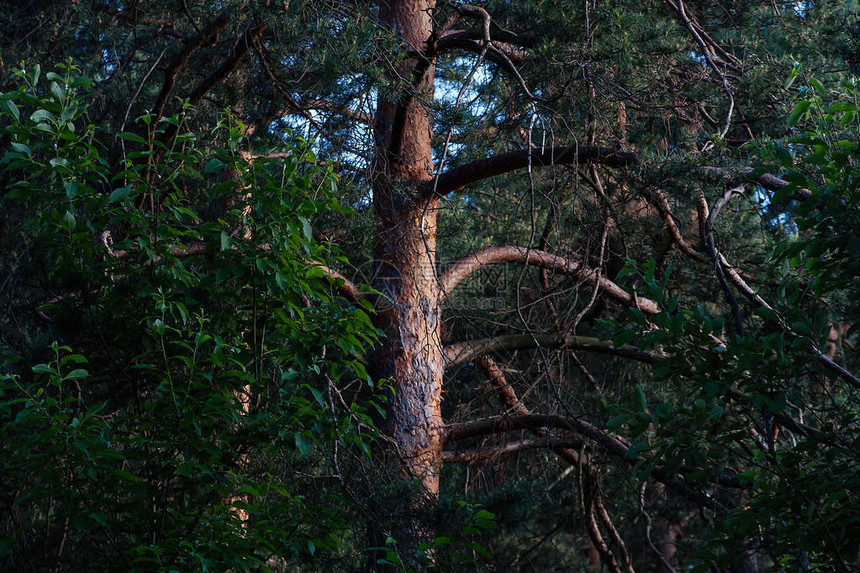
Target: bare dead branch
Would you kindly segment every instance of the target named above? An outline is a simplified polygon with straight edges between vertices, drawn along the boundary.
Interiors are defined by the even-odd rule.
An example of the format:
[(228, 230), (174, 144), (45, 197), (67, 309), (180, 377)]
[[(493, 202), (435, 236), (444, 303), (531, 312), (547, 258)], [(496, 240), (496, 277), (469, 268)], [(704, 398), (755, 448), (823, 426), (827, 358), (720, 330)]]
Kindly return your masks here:
[[(676, 11), (680, 19), (703, 51), (703, 55), (708, 65), (719, 78), (724, 91), (727, 95), (728, 101), (728, 108), (726, 114), (725, 123), (719, 135), (720, 139), (724, 139), (730, 128), (735, 104), (733, 94), (726, 75), (719, 67), (715, 57), (715, 50), (718, 48), (722, 50), (716, 42), (706, 35), (704, 30), (688, 12), (683, 0), (666, 0), (669, 5)], [(730, 59), (734, 59), (724, 51), (722, 53)]]
[(595, 504), (594, 503), (595, 494), (591, 491), (598, 486), (589, 483), (588, 491), (585, 495), (585, 508), (586, 528), (589, 536), (595, 548), (600, 555), (602, 561), (612, 573), (623, 573), (616, 558), (601, 534), (600, 530), (594, 515)]
[(526, 415), (530, 413), (528, 408), (519, 400), (514, 390), (507, 381), (501, 369), (491, 357), (487, 356), (482, 356), (477, 362), (487, 374), (489, 378), (494, 384), (501, 397), (503, 402), (509, 406), (512, 410), (521, 415)]
[(105, 13), (134, 26), (138, 26), (142, 25), (158, 27), (166, 27), (174, 25), (174, 21), (169, 18), (158, 18), (141, 14), (139, 10), (135, 9), (125, 10), (119, 10), (115, 8), (107, 7), (101, 8)]
[[(821, 350), (813, 340), (796, 333), (790, 327), (780, 316), (775, 323), (783, 332), (795, 338), (806, 338), (811, 345), (817, 361), (825, 368), (855, 388), (860, 389), (860, 379), (855, 375), (837, 363)], [(776, 313), (776, 311), (766, 300), (747, 284), (734, 267), (730, 264), (720, 252), (717, 253), (721, 265), (732, 282), (747, 299)]]
[(628, 450), (630, 445), (620, 437), (604, 432), (588, 422), (579, 419), (552, 415), (534, 414), (512, 416), (500, 416), (456, 424), (449, 425), (444, 428), (444, 436), (445, 444), (465, 439), (519, 430), (542, 431), (549, 428), (573, 432), (597, 442), (609, 453), (615, 456), (624, 457)]
[[(529, 414), (514, 416), (500, 416), (445, 426), (443, 430), (443, 438), (446, 444), (459, 440), (520, 430), (526, 430), (534, 432), (544, 432), (550, 428), (558, 430), (569, 431), (596, 442), (605, 452), (632, 466), (644, 461), (643, 457), (636, 455), (628, 455), (629, 444), (620, 437), (601, 430), (588, 422), (575, 418), (541, 414)], [(706, 507), (712, 507), (721, 505), (710, 496), (696, 491), (683, 484), (678, 478), (669, 474), (664, 468), (657, 466), (651, 472), (651, 477), (678, 492), (687, 499)], [(745, 487), (734, 476), (724, 475), (714, 479), (719, 484), (736, 488)]]
[[(532, 47), (536, 44), (536, 37), (530, 34), (516, 33), (500, 29), (494, 29), (491, 34), (492, 35), (491, 42), (507, 45), (514, 49), (521, 50)], [(451, 29), (443, 32), (439, 37), (437, 42), (452, 38), (458, 38), (472, 40), (482, 40), (485, 36), (483, 30), (469, 29)]]
[[(488, 376), (490, 380), (496, 387), (503, 402), (519, 415), (527, 415), (531, 413), (527, 407), (519, 400), (514, 390), (507, 381), (501, 369), (491, 357), (484, 356), (479, 359), (478, 363)], [(586, 462), (580, 454), (584, 447), (584, 443), (581, 439), (578, 443), (565, 444), (561, 443), (551, 447), (557, 456), (573, 467), (587, 468), (590, 472), (596, 472), (597, 468), (590, 463)], [(541, 438), (546, 442), (548, 433), (542, 429), (531, 431), (537, 437)]]

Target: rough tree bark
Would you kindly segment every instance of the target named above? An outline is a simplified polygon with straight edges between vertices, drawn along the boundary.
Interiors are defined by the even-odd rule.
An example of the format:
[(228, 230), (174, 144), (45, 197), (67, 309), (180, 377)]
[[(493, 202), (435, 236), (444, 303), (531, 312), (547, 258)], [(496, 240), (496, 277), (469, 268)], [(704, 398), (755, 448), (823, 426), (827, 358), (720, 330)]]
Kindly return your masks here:
[[(373, 169), (373, 205), (376, 221), (372, 286), (381, 294), (375, 298), (376, 324), (384, 333), (384, 338), (370, 360), (372, 376), (387, 381), (393, 390), (381, 428), (394, 442), (400, 472), (406, 479), (418, 479), (426, 496), (438, 495), (442, 445), (441, 390), (444, 371), (440, 333), (440, 310), (437, 302), (439, 289), (435, 275), (435, 243), (438, 197), (421, 198), (420, 187), (432, 179), (431, 125), (426, 101), (433, 101), (434, 62), (416, 55), (404, 59), (396, 69), (397, 75), (406, 80), (407, 88), (396, 98), (384, 93), (379, 96), (374, 126), (376, 146)], [(434, 0), (391, 0), (380, 4), (379, 21), (398, 33), (408, 54), (425, 54), (431, 37)], [(412, 561), (417, 540), (428, 536), (431, 528), (420, 512), (408, 511), (398, 525), (404, 535), (403, 560)], [(371, 532), (371, 540), (377, 548), (385, 541), (379, 532)], [(371, 555), (369, 566), (374, 569), (376, 559)]]

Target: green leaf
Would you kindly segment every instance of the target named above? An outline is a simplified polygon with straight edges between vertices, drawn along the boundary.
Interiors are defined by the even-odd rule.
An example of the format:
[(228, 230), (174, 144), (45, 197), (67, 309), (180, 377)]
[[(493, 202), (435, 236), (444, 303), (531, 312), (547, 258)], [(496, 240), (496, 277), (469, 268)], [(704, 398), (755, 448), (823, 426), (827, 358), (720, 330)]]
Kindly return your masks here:
[(209, 174), (214, 173), (220, 170), (226, 166), (224, 162), (217, 158), (214, 158), (209, 160), (205, 166), (203, 171), (205, 174)]
[(134, 185), (128, 185), (123, 187), (116, 189), (109, 195), (108, 201), (112, 203), (115, 202), (119, 202), (123, 201), (131, 196), (134, 192)]
[(31, 368), (32, 372), (37, 373), (54, 373), (54, 369), (46, 364), (37, 364)]
[(142, 479), (128, 471), (120, 469), (113, 470), (113, 475), (120, 480), (135, 483), (133, 482), (138, 482)]
[(792, 156), (790, 152), (785, 148), (781, 146), (775, 146), (773, 150), (774, 155), (777, 160), (784, 166), (790, 168), (793, 166), (794, 161)]
[(30, 156), (32, 155), (30, 149), (27, 145), (17, 142), (11, 142), (11, 147), (16, 151), (23, 154)]
[(794, 68), (786, 80), (784, 85), (784, 89), (788, 90), (794, 83), (799, 76), (800, 75), (796, 68)]
[(306, 437), (303, 433), (297, 432), (294, 436), (296, 446), (300, 453), (305, 456), (309, 455), (312, 450), (312, 448), (308, 441)]
[(713, 406), (708, 415), (708, 419), (717, 420), (722, 416), (724, 410), (723, 406), (718, 405)]
[(637, 385), (635, 389), (633, 398), (634, 400), (634, 406), (638, 412), (642, 412), (646, 411), (647, 407), (647, 399), (641, 385)]
[(64, 375), (64, 380), (74, 380), (84, 378), (90, 375), (86, 369), (75, 369), (65, 376)]
[(606, 426), (608, 431), (615, 431), (623, 427), (627, 422), (631, 420), (634, 416), (630, 414), (622, 414), (612, 418), (608, 421)]
[(50, 83), (50, 89), (51, 93), (58, 102), (62, 103), (65, 99), (65, 92), (61, 86), (55, 81)]
[(7, 101), (3, 102), (5, 106), (11, 115), (15, 118), (16, 122), (20, 122), (20, 112), (17, 106), (11, 99)]
[(779, 322), (779, 316), (773, 309), (765, 307), (759, 307), (754, 310), (754, 314), (766, 320), (775, 322)]
[(826, 96), (826, 90), (824, 86), (818, 79), (813, 77), (809, 81), (813, 88), (822, 96)]
[(131, 132), (120, 132), (117, 137), (121, 139), (145, 145), (147, 145), (150, 143), (148, 141), (139, 135)]
[(225, 251), (231, 249), (234, 243), (233, 237), (229, 236), (225, 231), (221, 231), (220, 236), (220, 250)]
[(299, 216), (298, 218), (302, 224), (305, 237), (308, 241), (313, 241), (313, 234), (312, 229), (310, 223), (307, 218), (303, 217), (304, 216)]
[(41, 66), (37, 63), (31, 68), (30, 75), (30, 81), (33, 86), (37, 85), (41, 75)]
[(796, 104), (790, 113), (788, 117), (787, 122), (788, 127), (792, 127), (796, 125), (800, 119), (803, 114), (810, 108), (811, 102), (809, 101), (801, 101)]
[(74, 231), (76, 227), (76, 219), (74, 215), (71, 211), (66, 211), (63, 217), (63, 228), (70, 232)]
[(68, 199), (74, 199), (78, 194), (79, 187), (77, 182), (73, 181), (67, 181), (63, 183), (64, 190), (66, 191), (66, 195)]
[(55, 157), (50, 160), (50, 165), (53, 167), (57, 167), (62, 168), (68, 170), (70, 167), (69, 161), (64, 158), (60, 157)]

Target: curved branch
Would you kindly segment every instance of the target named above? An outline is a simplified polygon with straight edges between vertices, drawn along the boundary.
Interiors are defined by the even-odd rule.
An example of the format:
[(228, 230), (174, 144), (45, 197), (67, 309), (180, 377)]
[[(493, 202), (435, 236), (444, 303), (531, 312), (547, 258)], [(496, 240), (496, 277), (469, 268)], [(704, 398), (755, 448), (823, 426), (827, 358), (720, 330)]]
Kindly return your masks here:
[(638, 163), (638, 154), (613, 148), (590, 146), (563, 146), (561, 147), (529, 148), (518, 150), (471, 162), (451, 169), (440, 175), (437, 182), (430, 181), (424, 184), (424, 190), (427, 194), (434, 192), (444, 195), (462, 188), (472, 183), (532, 166), (563, 165), (574, 165), (592, 161), (611, 167), (626, 167)]
[(488, 265), (502, 263), (520, 263), (553, 270), (595, 283), (603, 293), (622, 303), (639, 308), (646, 314), (658, 314), (661, 310), (657, 302), (630, 293), (612, 281), (599, 275), (593, 270), (578, 262), (542, 251), (516, 246), (496, 246), (479, 250), (460, 259), (451, 265), (440, 277), (440, 296), (445, 297), (464, 279), (470, 274)]
[[(499, 388), (505, 401), (519, 414), (529, 414), (528, 410), (521, 405), (513, 392), (504, 380), (501, 370), (487, 355), (501, 350), (511, 350), (533, 348), (535, 338), (542, 345), (549, 347), (562, 347), (558, 338), (540, 335), (511, 335), (491, 339), (470, 341), (449, 345), (444, 350), (446, 358), (452, 362), (446, 366), (464, 363), (476, 359)], [(568, 342), (574, 340), (584, 346), (578, 347), (597, 352), (603, 352), (651, 364), (660, 364), (670, 357), (647, 353), (629, 345), (609, 349), (611, 343), (585, 337), (571, 337)], [(796, 420), (785, 412), (774, 414), (774, 420), (785, 427), (816, 442), (825, 442), (829, 439), (826, 433)], [(729, 399), (749, 402), (752, 398), (747, 394), (730, 387), (725, 393)], [(690, 376), (695, 373), (691, 370), (682, 373)]]
[[(524, 85), (522, 77), (516, 69), (513, 62), (522, 63), (527, 57), (527, 52), (509, 44), (495, 41), (489, 41), (485, 59), (499, 66), (505, 71), (514, 75), (520, 85)], [(436, 53), (442, 53), (455, 48), (459, 48), (474, 53), (481, 54), (484, 49), (484, 44), (476, 40), (470, 39), (463, 35), (451, 35), (438, 40), (436, 47)]]
[(460, 48), (475, 53), (500, 67), (505, 72), (515, 79), (529, 100), (536, 101), (542, 100), (532, 93), (525, 80), (517, 69), (513, 61), (522, 62), (528, 57), (526, 52), (511, 45), (486, 39), (481, 42), (465, 38), (464, 36), (452, 35), (439, 40), (436, 45), (434, 55), (454, 48)]
[(592, 337), (570, 336), (566, 340), (554, 335), (530, 334), (516, 334), (459, 342), (446, 346), (443, 351), (446, 362), (446, 368), (471, 362), (483, 356), (499, 352), (509, 352), (517, 350), (534, 349), (538, 346), (546, 348), (565, 348), (586, 351), (632, 359), (649, 364), (655, 364), (663, 361), (663, 357), (642, 351), (631, 345), (624, 345), (617, 347), (610, 341), (601, 340)]

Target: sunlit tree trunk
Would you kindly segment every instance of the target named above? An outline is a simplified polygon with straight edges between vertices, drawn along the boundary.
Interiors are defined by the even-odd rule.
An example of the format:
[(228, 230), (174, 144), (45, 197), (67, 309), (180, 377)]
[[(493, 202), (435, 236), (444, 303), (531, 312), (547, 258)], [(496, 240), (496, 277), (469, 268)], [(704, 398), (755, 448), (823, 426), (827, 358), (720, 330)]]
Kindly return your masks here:
[[(433, 60), (411, 57), (399, 64), (396, 73), (408, 83), (398, 96), (380, 94), (376, 112), (373, 205), (378, 224), (375, 231), (373, 287), (381, 293), (376, 300), (376, 324), (386, 335), (371, 360), (374, 377), (389, 381), (393, 392), (386, 406), (387, 412), (381, 428), (392, 440), (401, 478), (419, 480), (424, 499), (438, 495), (442, 446), (441, 387), (444, 370), (440, 333), (439, 289), (435, 269), (437, 198), (422, 198), (421, 185), (432, 179), (431, 125), (426, 102), (432, 101), (434, 69)], [(403, 49), (412, 54), (426, 52), (432, 30), (433, 0), (391, 0), (380, 5), (380, 21), (400, 35)], [(402, 532), (414, 541), (431, 533), (425, 518), (412, 512)]]

